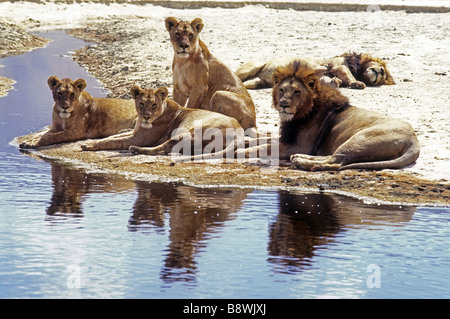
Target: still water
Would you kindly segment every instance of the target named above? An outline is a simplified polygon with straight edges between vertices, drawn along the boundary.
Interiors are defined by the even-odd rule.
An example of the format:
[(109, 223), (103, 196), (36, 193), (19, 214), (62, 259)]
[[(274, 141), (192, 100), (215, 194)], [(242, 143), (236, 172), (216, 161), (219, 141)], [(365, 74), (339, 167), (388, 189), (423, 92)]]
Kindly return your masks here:
[(35, 131), (50, 123), (52, 99), (46, 81), (50, 75), (87, 79), (87, 91), (98, 97), (107, 95), (100, 84), (69, 58), (68, 52), (84, 46), (84, 42), (71, 38), (61, 31), (39, 34), (55, 40), (46, 47), (20, 56), (0, 59), (2, 75), (16, 80), (15, 89), (0, 101), (0, 298), (450, 298), (450, 208), (365, 204), (356, 199), (339, 195), (280, 190), (262, 190), (235, 188), (197, 188), (175, 183), (159, 184), (100, 174), (89, 174), (69, 166), (24, 155), (8, 143), (15, 137)]

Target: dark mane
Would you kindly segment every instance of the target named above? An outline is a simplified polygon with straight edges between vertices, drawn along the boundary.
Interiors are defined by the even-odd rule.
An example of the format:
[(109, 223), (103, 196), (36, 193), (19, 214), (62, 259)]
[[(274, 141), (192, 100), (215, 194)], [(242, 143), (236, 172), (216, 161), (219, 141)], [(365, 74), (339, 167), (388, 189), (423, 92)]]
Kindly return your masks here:
[(344, 55), (345, 63), (351, 72), (354, 76), (358, 76), (360, 71), (360, 67), (362, 56), (362, 54), (358, 54), (354, 52), (352, 53), (348, 53)]
[[(321, 121), (321, 129), (315, 144), (317, 149), (329, 133), (334, 124), (336, 115), (350, 106), (349, 98), (341, 94), (339, 90), (328, 85), (323, 85), (318, 82), (315, 89), (315, 93), (313, 99), (313, 105), (309, 113), (305, 116), (288, 121), (282, 123), (280, 129), (280, 141), (283, 143), (292, 144), (296, 143), (297, 137), (297, 132), (306, 124), (315, 118)], [(305, 78), (314, 74), (314, 70), (305, 65), (301, 65), (300, 62), (296, 61), (284, 68), (278, 68), (274, 74), (277, 79), (277, 83), (281, 83), (284, 79), (292, 77), (300, 81), (305, 82)], [(274, 89), (278, 90), (275, 84)], [(316, 117), (319, 113), (320, 117)]]

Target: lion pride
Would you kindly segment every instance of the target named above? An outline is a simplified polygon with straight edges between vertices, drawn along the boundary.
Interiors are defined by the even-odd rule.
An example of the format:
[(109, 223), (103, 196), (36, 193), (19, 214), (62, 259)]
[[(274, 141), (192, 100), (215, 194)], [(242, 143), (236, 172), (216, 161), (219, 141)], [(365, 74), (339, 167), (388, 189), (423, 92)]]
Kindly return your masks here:
[(84, 79), (78, 79), (74, 81), (68, 78), (60, 80), (57, 76), (50, 76), (47, 81), (54, 100), (52, 115), (52, 122), (50, 128), (42, 135), (35, 136), (29, 140), (24, 141), (18, 146), (23, 149), (35, 148), (54, 144), (77, 141), (82, 139), (103, 138), (117, 133), (123, 130), (133, 129), (136, 121), (136, 114), (132, 100), (105, 98), (93, 98), (88, 92), (84, 91), (87, 84)]
[(363, 89), (367, 86), (394, 85), (395, 82), (387, 67), (386, 62), (367, 53), (353, 53), (344, 54), (330, 59), (307, 58), (292, 56), (280, 57), (269, 61), (253, 62), (246, 63), (236, 70), (236, 73), (248, 89), (254, 89), (268, 87), (273, 87), (272, 74), (279, 67), (284, 67), (295, 61), (301, 61), (312, 68), (325, 71), (321, 78), (322, 82), (330, 82), (337, 87), (347, 87), (355, 89)]
[(196, 18), (191, 22), (179, 20), (173, 17), (168, 17), (165, 21), (166, 28), (169, 33), (174, 52), (173, 65), (173, 95), (174, 101), (181, 105), (190, 108), (199, 108), (218, 112), (237, 119), (248, 135), (254, 135), (256, 131), (256, 121), (255, 106), (250, 95), (242, 82), (233, 71), (211, 54), (206, 45), (200, 40), (199, 35), (204, 26), (201, 18)]
[[(299, 61), (295, 61), (285, 67), (277, 68), (273, 74), (273, 105), (279, 113), (281, 123), (280, 130), (279, 149), (280, 159), (290, 159), (294, 167), (305, 170), (377, 169), (400, 168), (415, 162), (420, 152), (420, 145), (412, 127), (406, 122), (385, 117), (377, 113), (350, 105), (348, 98), (341, 94), (339, 90), (328, 85), (322, 85), (315, 70)], [(249, 154), (249, 149), (239, 151)]]

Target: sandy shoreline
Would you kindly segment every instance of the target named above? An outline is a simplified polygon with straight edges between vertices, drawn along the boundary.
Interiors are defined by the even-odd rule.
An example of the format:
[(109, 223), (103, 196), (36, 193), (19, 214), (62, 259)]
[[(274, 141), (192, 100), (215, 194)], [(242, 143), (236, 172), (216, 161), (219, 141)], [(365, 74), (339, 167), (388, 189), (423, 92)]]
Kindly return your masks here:
[[(43, 5), (19, 3), (17, 7), (8, 7), (1, 3), (0, 8), (8, 11), (7, 18), (0, 16), (0, 21), (5, 20), (32, 31), (55, 28), (70, 29), (72, 35), (97, 43), (76, 51), (75, 59), (106, 85), (112, 96), (126, 97), (130, 86), (136, 83), (144, 87), (165, 85), (171, 89), (171, 64), (173, 52), (164, 27), (164, 18), (171, 15), (187, 19), (202, 17), (205, 24), (201, 37), (213, 54), (234, 69), (255, 57), (269, 59), (275, 56), (297, 54), (318, 57), (331, 57), (351, 50), (370, 52), (386, 59), (397, 82), (396, 86), (366, 89), (362, 91), (342, 89), (354, 105), (377, 111), (409, 122), (416, 131), (422, 146), (421, 156), (415, 165), (401, 170), (376, 172), (354, 171), (315, 173), (293, 170), (286, 167), (274, 169), (240, 163), (230, 164), (181, 163), (172, 167), (168, 159), (137, 156), (116, 152), (81, 152), (77, 143), (39, 150), (44, 157), (70, 158), (88, 169), (115, 172), (132, 177), (153, 180), (178, 180), (197, 185), (235, 185), (249, 187), (288, 187), (349, 193), (378, 200), (403, 203), (450, 204), (450, 173), (447, 167), (450, 157), (449, 116), (448, 103), (450, 95), (450, 56), (449, 49), (450, 13), (420, 13), (408, 14), (404, 11), (356, 12), (299, 11), (270, 9), (263, 6), (247, 6), (240, 9), (208, 8), (202, 9), (176, 9), (149, 5), (135, 6), (131, 5), (69, 4), (47, 4)], [(257, 106), (259, 131), (277, 131), (278, 116), (270, 107), (270, 89), (250, 92)], [(65, 21), (62, 16), (76, 11), (76, 15)], [(285, 21), (294, 21), (295, 29)]]

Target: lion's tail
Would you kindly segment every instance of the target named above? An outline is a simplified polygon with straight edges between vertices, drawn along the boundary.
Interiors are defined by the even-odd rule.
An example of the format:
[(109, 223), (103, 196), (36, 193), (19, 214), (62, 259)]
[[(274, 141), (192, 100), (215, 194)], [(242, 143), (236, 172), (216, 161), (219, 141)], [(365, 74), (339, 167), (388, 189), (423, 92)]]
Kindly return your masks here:
[(391, 169), (398, 169), (406, 166), (415, 162), (419, 156), (420, 152), (420, 147), (419, 142), (416, 140), (411, 143), (409, 147), (400, 157), (390, 160), (375, 162), (367, 162), (353, 163), (346, 165), (342, 166), (339, 170), (350, 169), (368, 169), (372, 170)]
[(251, 61), (253, 62), (248, 62), (243, 65), (236, 70), (236, 74), (241, 80), (242, 81), (246, 81), (257, 76), (264, 66), (265, 66), (266, 62), (259, 61)]

